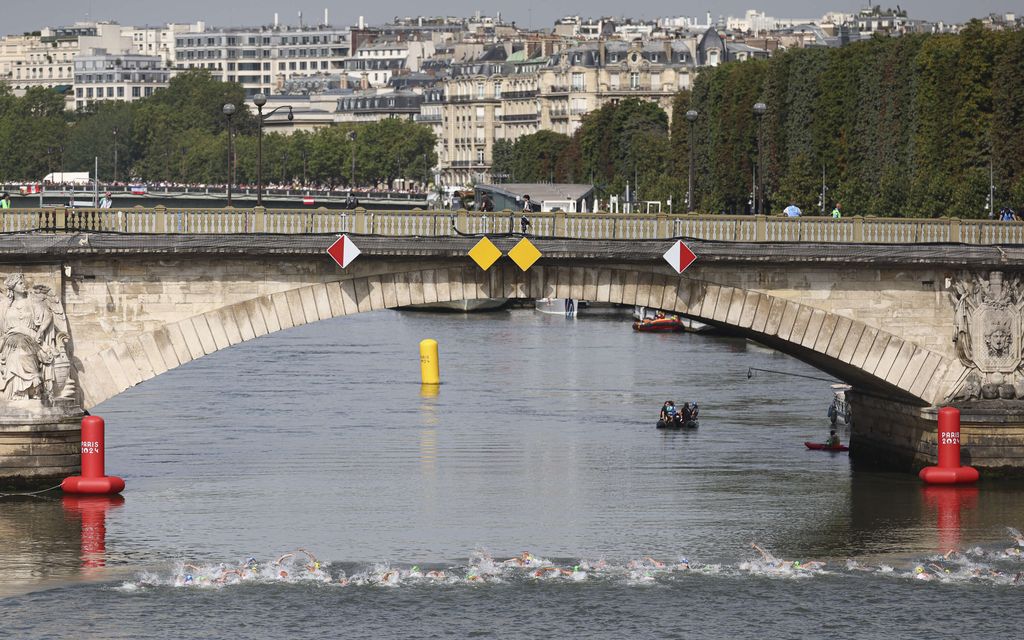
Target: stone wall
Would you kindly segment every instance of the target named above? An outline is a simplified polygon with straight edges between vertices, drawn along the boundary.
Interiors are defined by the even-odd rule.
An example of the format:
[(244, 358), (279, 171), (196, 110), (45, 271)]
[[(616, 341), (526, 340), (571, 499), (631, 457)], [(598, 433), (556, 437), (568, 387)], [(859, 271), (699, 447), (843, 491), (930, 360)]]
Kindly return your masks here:
[(80, 431), (81, 415), (63, 418), (56, 418), (47, 423), (31, 422), (20, 422), (16, 419), (0, 419), (0, 489), (34, 488), (44, 485), (50, 486), (58, 484), (63, 478), (80, 473)]
[[(853, 390), (846, 393), (852, 407), (851, 456), (858, 463), (915, 472), (937, 462), (937, 424), (938, 408), (934, 406), (922, 407)], [(1024, 401), (987, 401), (960, 406), (961, 414), (961, 460), (963, 464), (978, 467), (983, 476), (1020, 475), (1024, 472)]]

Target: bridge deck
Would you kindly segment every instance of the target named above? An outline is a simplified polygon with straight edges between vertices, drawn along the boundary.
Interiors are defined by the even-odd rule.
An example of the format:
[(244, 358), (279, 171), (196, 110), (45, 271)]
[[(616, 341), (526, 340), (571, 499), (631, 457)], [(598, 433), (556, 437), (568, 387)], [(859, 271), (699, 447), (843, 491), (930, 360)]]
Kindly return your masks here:
[[(336, 234), (170, 234), (59, 233), (33, 232), (0, 235), (0, 256), (11, 259), (61, 258), (90, 255), (202, 254), (251, 255), (291, 254), (302, 255), (322, 254), (336, 238)], [(720, 242), (701, 240), (686, 240), (701, 262), (778, 264), (797, 263), (899, 265), (911, 264), (958, 267), (1005, 267), (1024, 264), (1024, 246), (994, 246), (951, 244), (856, 244)], [(529, 236), (544, 258), (582, 260), (659, 261), (672, 238), (640, 240), (590, 240)], [(479, 240), (479, 236), (430, 237), (351, 235), (364, 256), (464, 257)], [(496, 234), (487, 236), (505, 253), (522, 238), (517, 234)]]
[[(389, 211), (302, 209), (165, 208), (146, 209), (140, 207), (121, 209), (7, 209), (0, 219), (0, 232), (23, 232), (39, 230), (66, 231), (101, 231), (140, 234), (232, 234), (277, 233), (281, 234), (350, 233), (401, 236), (457, 237), (461, 234), (500, 234), (518, 230), (518, 212)], [(540, 236), (585, 239), (637, 240), (679, 237), (729, 242), (809, 242), (833, 244), (879, 243), (890, 244), (962, 243), (976, 245), (1024, 245), (1024, 222), (949, 219), (847, 218), (645, 214), (576, 213), (532, 213), (530, 231)]]

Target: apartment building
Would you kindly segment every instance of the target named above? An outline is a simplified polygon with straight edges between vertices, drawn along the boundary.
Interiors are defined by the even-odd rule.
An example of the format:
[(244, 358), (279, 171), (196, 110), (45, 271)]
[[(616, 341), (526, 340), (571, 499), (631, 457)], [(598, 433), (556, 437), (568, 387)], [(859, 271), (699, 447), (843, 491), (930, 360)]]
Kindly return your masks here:
[[(78, 23), (69, 27), (45, 28), (34, 34), (6, 36), (0, 40), (0, 80), (6, 81), (18, 96), (31, 87), (40, 87), (70, 90), (74, 79), (74, 59), (83, 52), (92, 48), (101, 48), (112, 51), (124, 51), (130, 47), (130, 39), (124, 38), (120, 25), (105, 23)], [(73, 108), (73, 102), (69, 101), (69, 108)]]
[(165, 66), (161, 57), (127, 53), (110, 53), (103, 49), (90, 49), (84, 54), (78, 55), (74, 61), (74, 104), (76, 109), (82, 109), (95, 102), (110, 101), (135, 101), (153, 94), (156, 89), (168, 86), (170, 72)]
[(571, 136), (581, 126), (584, 115), (605, 105), (629, 98), (638, 98), (655, 102), (670, 115), (673, 96), (679, 91), (690, 89), (695, 69), (693, 53), (694, 41), (665, 40), (642, 42), (605, 41), (585, 43), (556, 53), (539, 72), (539, 84), (542, 109), (541, 127)]
[(393, 118), (412, 120), (419, 114), (424, 98), (422, 94), (408, 90), (371, 89), (356, 91), (338, 98), (334, 122), (368, 123)]
[(155, 56), (160, 57), (163, 65), (168, 68), (172, 68), (175, 63), (175, 48), (177, 35), (190, 32), (201, 31), (203, 27), (203, 22), (192, 24), (178, 24), (172, 23), (164, 26), (148, 27), (142, 27), (124, 26), (123, 35), (131, 39), (132, 49), (140, 55)]
[(414, 41), (410, 42), (384, 41), (377, 41), (360, 48), (351, 58), (346, 61), (345, 67), (353, 83), (364, 88), (379, 88), (388, 86), (392, 78), (403, 73), (415, 73), (420, 71), (422, 61), (436, 53), (433, 42)]
[(509, 53), (510, 44), (489, 48), (479, 59), (452, 65), (452, 77), (444, 83), (443, 139), (439, 145), (439, 168), (442, 179), (449, 184), (464, 184), (488, 181), (494, 143), (498, 140), (514, 140), (521, 136), (537, 132), (540, 128), (541, 112), (539, 97), (538, 71), (547, 60), (542, 57), (532, 57), (526, 48)]
[(286, 82), (298, 76), (343, 72), (351, 53), (351, 36), (348, 28), (318, 27), (272, 27), (205, 30), (177, 34), (175, 38), (175, 67), (179, 69), (203, 68), (209, 71), (214, 77), (227, 82), (236, 82), (242, 85), (247, 95), (281, 93)]

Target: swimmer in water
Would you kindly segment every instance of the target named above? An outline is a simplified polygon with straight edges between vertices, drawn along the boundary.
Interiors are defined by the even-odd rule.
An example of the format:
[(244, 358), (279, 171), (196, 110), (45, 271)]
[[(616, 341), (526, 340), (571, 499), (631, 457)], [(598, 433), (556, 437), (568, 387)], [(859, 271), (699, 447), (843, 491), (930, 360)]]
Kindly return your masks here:
[(559, 575), (571, 575), (572, 571), (568, 571), (555, 567), (542, 567), (535, 570), (532, 574), (534, 578), (542, 578), (546, 575), (550, 574)]
[(522, 567), (528, 566), (536, 560), (529, 551), (525, 551), (519, 556), (504, 561), (500, 564), (507, 565), (512, 565)]
[(287, 558), (289, 558), (294, 557), (294, 553), (287, 553), (280, 556), (277, 560), (273, 561), (275, 566), (280, 566), (283, 561)]
[(766, 563), (773, 568), (781, 570), (789, 570), (812, 571), (820, 570), (827, 563), (820, 561), (809, 561), (802, 563), (799, 561), (792, 561), (780, 560), (755, 543), (751, 543), (752, 548), (758, 551)]
[(320, 568), (320, 564), (317, 558), (311, 553), (303, 548), (299, 548), (298, 551), (303, 553), (309, 558), (310, 562), (307, 566), (308, 571), (312, 573), (318, 571)]
[(752, 541), (751, 547), (758, 551), (765, 563), (774, 568), (783, 569), (790, 569), (794, 564), (792, 561), (785, 561), (777, 559), (771, 554)]

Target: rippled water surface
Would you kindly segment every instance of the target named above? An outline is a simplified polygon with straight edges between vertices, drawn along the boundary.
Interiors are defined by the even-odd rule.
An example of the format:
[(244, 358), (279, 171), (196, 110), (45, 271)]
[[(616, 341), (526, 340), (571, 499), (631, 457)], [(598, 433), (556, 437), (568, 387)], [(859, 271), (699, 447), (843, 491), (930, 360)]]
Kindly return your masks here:
[[(914, 477), (851, 469), (847, 455), (807, 451), (801, 443), (827, 437), (828, 382), (759, 372), (748, 380), (748, 367), (822, 375), (788, 357), (736, 338), (635, 334), (625, 316), (567, 319), (515, 309), (492, 314), (460, 315), (383, 312), (329, 321), (268, 336), (186, 365), (109, 401), (94, 411), (107, 420), (108, 469), (129, 482), (122, 505), (74, 505), (56, 498), (0, 500), (0, 637), (325, 637), (352, 636), (625, 637), (907, 637), (969, 629), (973, 637), (1017, 636), (1023, 565), (1007, 528), (1024, 526), (1020, 484), (986, 484), (970, 491), (926, 492)], [(654, 430), (657, 409), (668, 398), (701, 403), (701, 428), (687, 433)], [(440, 341), (443, 386), (434, 395), (419, 385), (418, 341), (430, 337)], [(524, 567), (507, 561), (529, 551)]]

